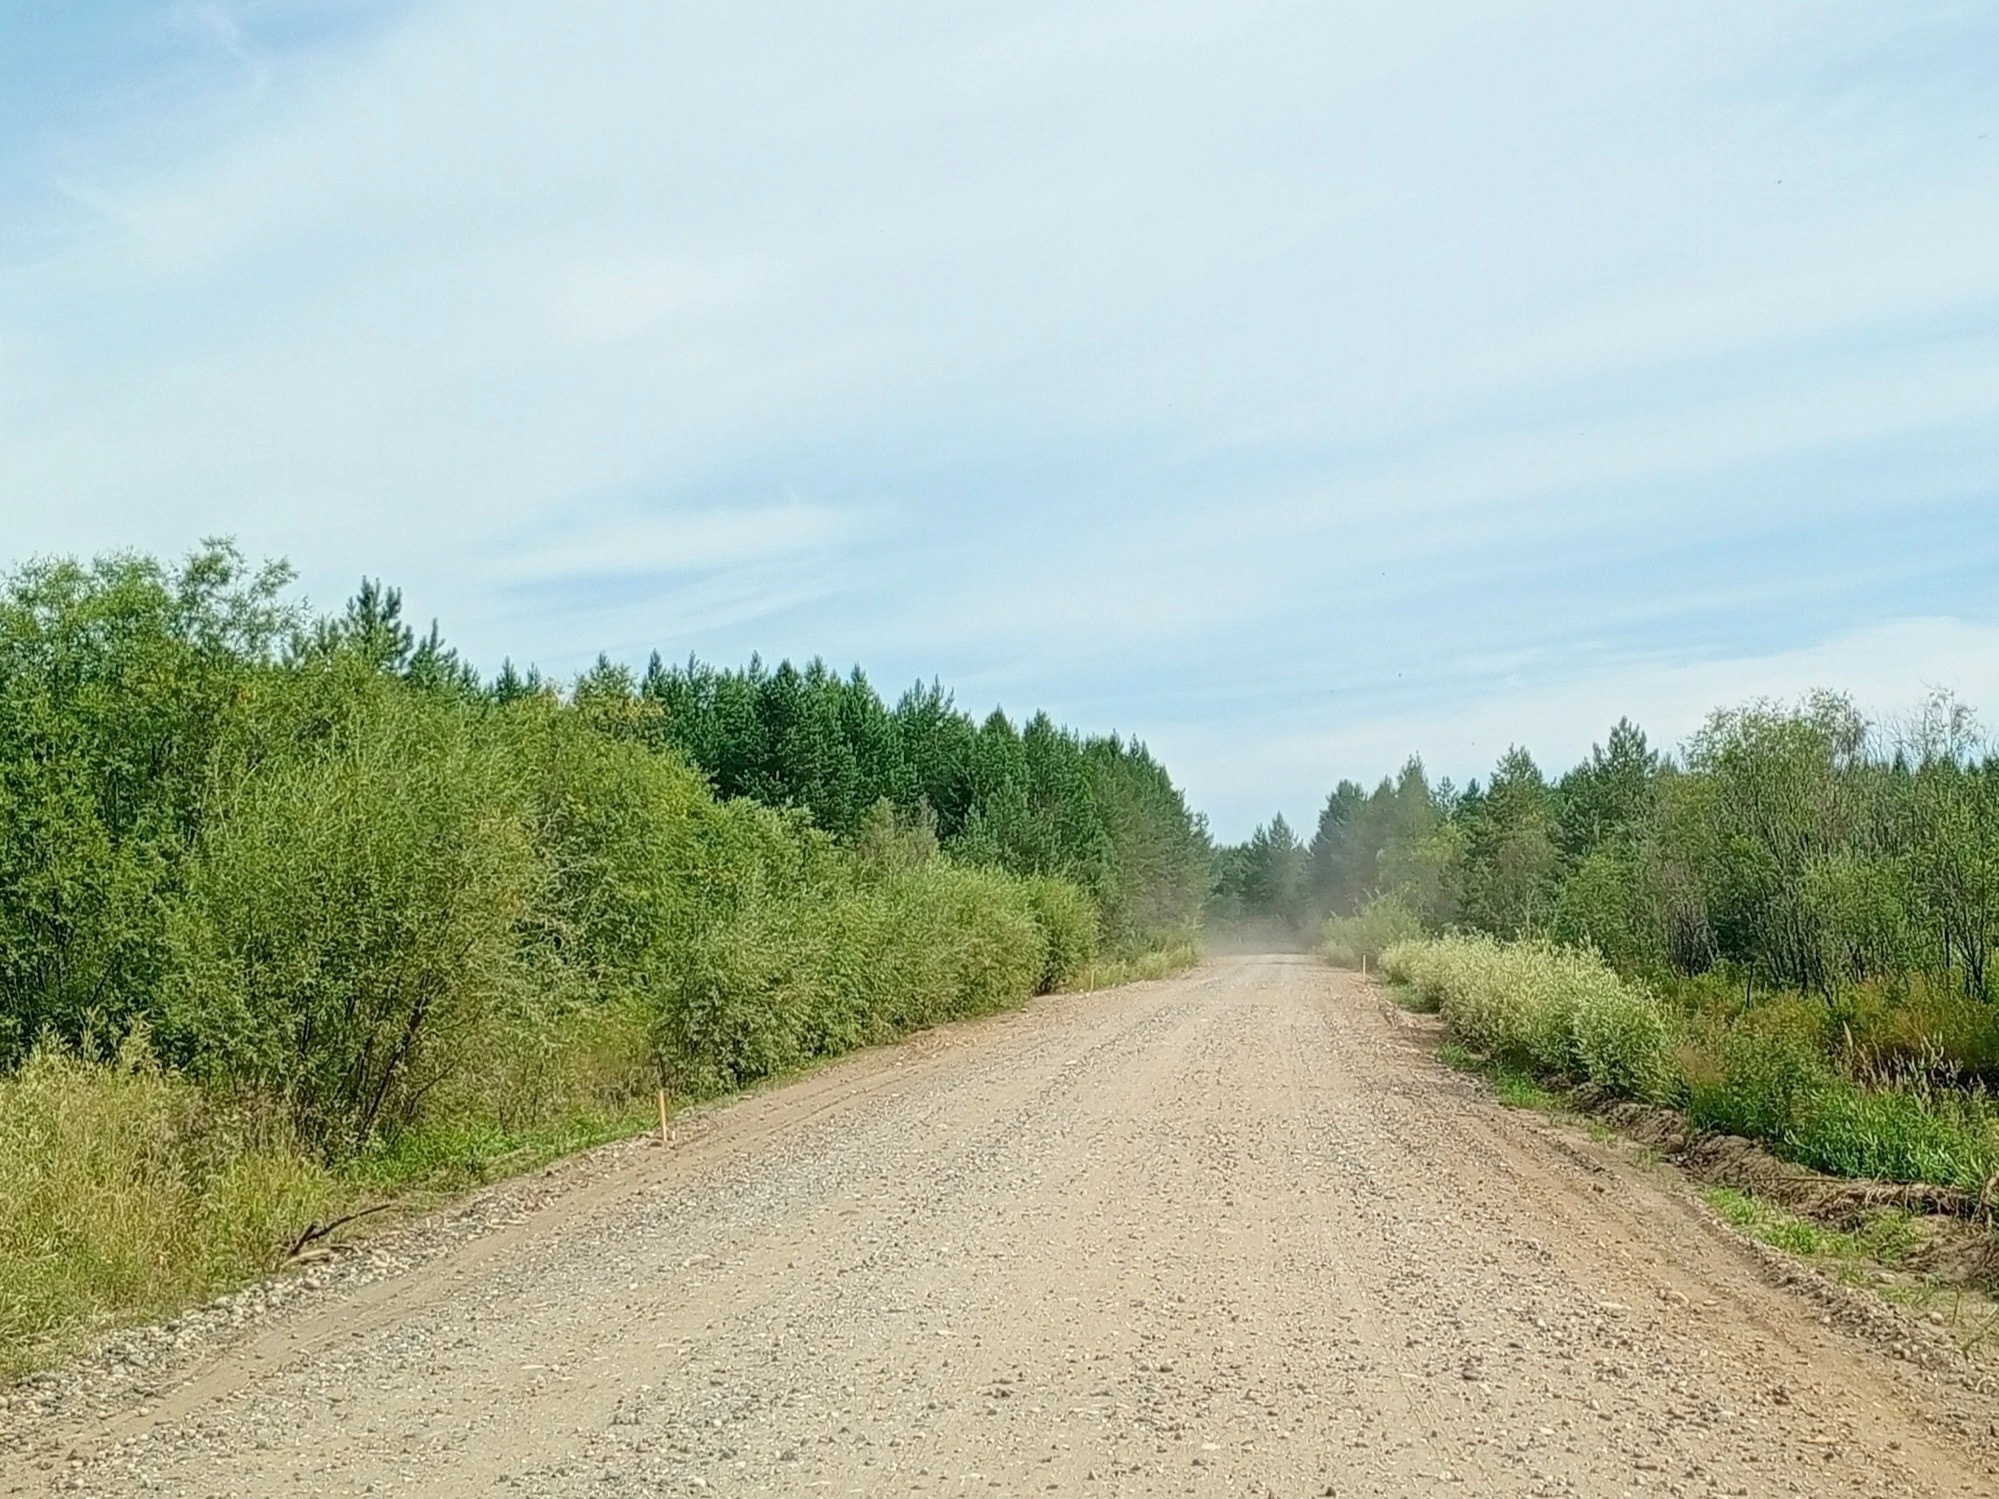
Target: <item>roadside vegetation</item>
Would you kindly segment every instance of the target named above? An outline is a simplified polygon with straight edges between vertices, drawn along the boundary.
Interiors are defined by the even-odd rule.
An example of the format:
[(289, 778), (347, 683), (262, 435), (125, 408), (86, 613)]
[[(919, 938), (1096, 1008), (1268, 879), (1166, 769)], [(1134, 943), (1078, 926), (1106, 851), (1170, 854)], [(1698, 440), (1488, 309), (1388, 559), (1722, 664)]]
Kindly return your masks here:
[(810, 666), (596, 668), (559, 685), (508, 664), (490, 679), (403, 620), (396, 592), (367, 584), (340, 615), (314, 617), (289, 597), (290, 574), (210, 544), (178, 566), (131, 555), (26, 566), (0, 588), (0, 1372), (25, 1366), (80, 1329), (159, 1311), (266, 1269), (317, 1226), (409, 1185), (456, 1186), (622, 1132), (651, 1112), (655, 1090), (699, 1099), (937, 1021), (992, 1011), (1040, 992), (1165, 970), (1190, 951), (1208, 881), (1207, 836), (1164, 771), (1138, 743), (962, 714), (934, 684), (886, 704), (861, 676)]
[(1868, 724), (1846, 699), (1821, 694), (1795, 706), (1761, 703), (1715, 713), (1678, 755), (1662, 755), (1627, 721), (1575, 768), (1550, 779), (1524, 749), (1509, 750), (1486, 782), (1432, 784), (1416, 760), (1371, 791), (1344, 781), (1331, 794), (1308, 843), (1277, 818), (1245, 844), (1218, 852), (1217, 910), (1278, 918), (1318, 934), (1320, 949), (1336, 963), (1381, 965), (1415, 1003), (1440, 1010), (1457, 1044), (1516, 1073), (1589, 1085), (1602, 1094), (1680, 1108), (1695, 1127), (1755, 1138), (1786, 1159), (1832, 1175), (1939, 1185), (1989, 1207), (1999, 1166), (1999, 1008), (1991, 962), (1999, 933), (1999, 766), (1968, 711), (1941, 697), (1904, 724)]
[(1745, 1016), (1734, 1004), (1703, 1005), (1698, 988), (1681, 989), (1674, 997), (1618, 976), (1593, 953), (1530, 940), (1505, 942), (1479, 933), (1400, 943), (1386, 952), (1384, 972), (1433, 1004), (1460, 1045), (1502, 1068), (1592, 1086), (1602, 1096), (1677, 1106), (1693, 1126), (1758, 1140), (1786, 1159), (1830, 1175), (1945, 1186), (1982, 1202), (1999, 1166), (1999, 1122), (1982, 1087), (1945, 1088), (1912, 1076), (1860, 1076), (1838, 1064), (1849, 1038), (1829, 1031), (1822, 1017), (1777, 1003)]

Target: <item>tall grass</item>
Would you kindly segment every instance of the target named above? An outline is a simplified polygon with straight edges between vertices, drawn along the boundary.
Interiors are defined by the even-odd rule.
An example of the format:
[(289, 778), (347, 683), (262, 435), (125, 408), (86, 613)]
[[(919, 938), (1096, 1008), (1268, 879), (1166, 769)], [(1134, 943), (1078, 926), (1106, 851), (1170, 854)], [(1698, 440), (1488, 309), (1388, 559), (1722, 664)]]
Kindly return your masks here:
[(59, 1335), (165, 1309), (268, 1268), (276, 1251), (337, 1196), (332, 1176), (293, 1145), (281, 1128), (230, 1110), (192, 1084), (163, 1070), (136, 1036), (108, 1060), (43, 1048), (0, 1083), (0, 1374), (19, 1372)]
[[(1760, 1139), (1786, 1158), (1832, 1175), (1945, 1185), (1976, 1194), (1988, 1192), (1999, 1169), (1999, 1118), (1982, 1090), (1939, 1087), (1917, 1073), (1853, 1075), (1835, 1054), (1825, 1007), (1799, 1000), (1776, 1000), (1744, 1010), (1671, 1002), (1649, 987), (1621, 979), (1593, 953), (1532, 941), (1504, 942), (1480, 934), (1399, 943), (1385, 953), (1384, 970), (1435, 1004), (1456, 1038), (1499, 1063), (1595, 1086), (1608, 1094), (1681, 1107), (1694, 1126)], [(1857, 1058), (1875, 1055), (1840, 1026), (1837, 1037)]]
[(1394, 944), (1384, 954), (1384, 970), (1393, 978), (1412, 984), (1464, 1041), (1500, 1061), (1539, 1072), (1577, 1077), (1616, 1095), (1654, 1101), (1669, 1095), (1674, 1085), (1670, 1033), (1654, 995), (1619, 978), (1594, 955), (1535, 942), (1505, 943), (1480, 934)]
[(1204, 951), (1199, 940), (1190, 934), (1164, 939), (1142, 952), (1100, 957), (1085, 964), (1064, 978), (1056, 987), (1067, 990), (1093, 990), (1128, 983), (1164, 979), (1186, 971), (1200, 962)]

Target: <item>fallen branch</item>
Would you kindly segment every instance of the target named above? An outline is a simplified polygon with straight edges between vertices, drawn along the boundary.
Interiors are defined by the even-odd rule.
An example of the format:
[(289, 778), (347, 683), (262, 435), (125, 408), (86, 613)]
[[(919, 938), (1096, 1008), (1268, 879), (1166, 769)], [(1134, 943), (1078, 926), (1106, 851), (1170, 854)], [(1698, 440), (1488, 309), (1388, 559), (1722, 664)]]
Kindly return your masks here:
[(327, 1237), (342, 1227), (359, 1219), (388, 1210), (394, 1204), (385, 1202), (359, 1209), (335, 1218), (323, 1225), (316, 1222), (309, 1224), (303, 1233), (293, 1242), (286, 1256), (287, 1260), (298, 1258), (308, 1246)]

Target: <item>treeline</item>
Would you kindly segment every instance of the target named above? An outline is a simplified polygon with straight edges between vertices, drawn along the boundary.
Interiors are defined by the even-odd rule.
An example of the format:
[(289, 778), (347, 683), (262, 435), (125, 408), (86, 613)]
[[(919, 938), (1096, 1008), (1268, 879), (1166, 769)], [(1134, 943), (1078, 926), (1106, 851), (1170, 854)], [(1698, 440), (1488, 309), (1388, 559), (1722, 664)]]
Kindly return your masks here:
[(209, 547), (178, 568), (136, 556), (30, 566), (0, 594), (0, 1066), (47, 1038), (118, 1037), (142, 1020), (172, 1062), (297, 1094), (301, 1116), (364, 1135), (432, 1090), (430, 1054), (462, 1054), (439, 1038), (474, 1015), (513, 1017), (561, 996), (648, 1001), (662, 1065), (732, 1083), (861, 1038), (851, 1013), (827, 1034), (770, 1036), (795, 1020), (797, 979), (772, 972), (783, 953), (849, 939), (869, 922), (825, 920), (831, 894), (874, 897), (919, 878), (1041, 913), (1052, 951), (1012, 929), (996, 964), (1022, 963), (1047, 985), (1107, 937), (1126, 950), (1193, 927), (1205, 889), (1206, 837), (1160, 766), (1136, 743), (1077, 737), (1038, 715), (1019, 731), (999, 712), (977, 725), (933, 685), (887, 708), (858, 672), (651, 667), (642, 679), (605, 661), (566, 690), (508, 666), (486, 683), (436, 633), (415, 634), (394, 591), (367, 584), (340, 616), (310, 619), (286, 599), (283, 567), (252, 570), (228, 547)]
[[(1144, 745), (1114, 736), (1082, 738), (1038, 713), (1018, 728), (998, 710), (977, 723), (936, 684), (912, 687), (890, 709), (858, 670), (843, 678), (815, 660), (802, 670), (786, 663), (769, 670), (758, 660), (735, 672), (692, 662), (669, 670), (656, 655), (635, 690), (640, 702), (657, 708), (658, 735), (707, 774), (719, 795), (803, 808), (817, 826), (847, 838), (882, 804), (931, 829), (944, 848), (962, 862), (1072, 880), (1092, 894), (1111, 942), (1130, 948), (1197, 927), (1207, 890), (1210, 850), (1203, 825)], [(628, 693), (629, 683), (619, 668), (602, 666), (583, 684), (586, 692)]]
[(110, 1307), (154, 1306), (251, 1265), (347, 1180), (420, 1167), (439, 1141), (517, 1140), (615, 1119), (660, 1086), (696, 1097), (940, 1019), (985, 1011), (1074, 980), (1096, 961), (1189, 936), (1206, 891), (1204, 827), (1141, 745), (961, 714), (935, 686), (885, 706), (863, 679), (811, 667), (626, 671), (606, 662), (563, 687), (509, 667), (486, 681), (439, 637), (412, 630), (393, 591), (368, 584), (340, 615), (311, 617), (289, 598), (289, 573), (211, 544), (178, 566), (131, 555), (24, 567), (0, 592), (0, 1346)]
[(1760, 704), (1715, 713), (1676, 755), (1661, 754), (1630, 722), (1621, 722), (1584, 762), (1549, 778), (1525, 749), (1510, 749), (1484, 782), (1431, 784), (1418, 760), (1371, 790), (1345, 780), (1329, 795), (1308, 842), (1277, 818), (1244, 844), (1219, 851), (1216, 909), (1270, 915), (1309, 929), (1337, 917), (1336, 938), (1375, 951), (1401, 934), (1455, 928), (1592, 946), (1623, 973), (1662, 978), (1726, 974), (1751, 989), (1806, 992), (1829, 1003), (1854, 986), (1918, 976), (1981, 1000), (1991, 997), (1991, 952), (1999, 936), (1999, 760), (1979, 744), (1971, 714), (1942, 698), (1904, 725), (1870, 725), (1846, 698), (1822, 693), (1795, 707)]
[(1788, 1159), (1824, 1172), (1936, 1184), (1986, 1212), (1999, 1159), (1999, 1018), (1992, 958), (1999, 931), (1999, 759), (1982, 744), (1970, 712), (1941, 696), (1904, 724), (1871, 724), (1842, 696), (1821, 693), (1793, 707), (1764, 703), (1718, 712), (1675, 754), (1662, 754), (1625, 721), (1581, 763), (1551, 779), (1524, 749), (1510, 749), (1483, 783), (1431, 783), (1416, 760), (1371, 790), (1343, 781), (1327, 799), (1309, 842), (1277, 820), (1218, 856), (1218, 907), (1258, 912), (1310, 933), (1336, 962), (1372, 961), (1442, 1011), (1457, 1044), (1485, 1062), (1681, 1108), (1694, 1127), (1753, 1137)]

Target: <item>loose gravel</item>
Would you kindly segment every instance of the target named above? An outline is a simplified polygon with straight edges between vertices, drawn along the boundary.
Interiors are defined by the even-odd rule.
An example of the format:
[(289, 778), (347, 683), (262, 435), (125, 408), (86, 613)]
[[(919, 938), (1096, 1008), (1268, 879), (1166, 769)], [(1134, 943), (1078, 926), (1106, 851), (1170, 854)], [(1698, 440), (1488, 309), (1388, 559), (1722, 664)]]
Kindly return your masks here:
[(1173, 980), (1040, 1001), (1021, 1012), (946, 1028), (682, 1118), (668, 1147), (637, 1141), (593, 1152), (179, 1320), (107, 1343), (94, 1358), (0, 1396), (0, 1494), (659, 1496), (732, 1494), (1699, 1495), (1925, 1496), (1996, 1493), (1992, 1398), (1944, 1344), (1739, 1239), (1666, 1171), (1490, 1100), (1478, 1083), (1444, 1070), (1368, 982), (1292, 958), (1237, 958)]

